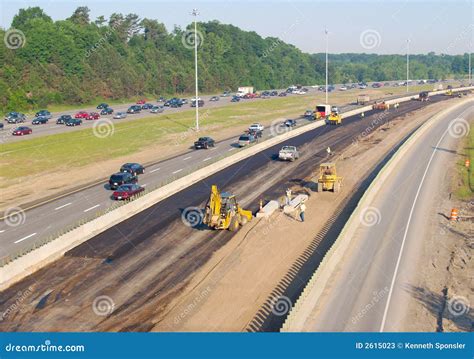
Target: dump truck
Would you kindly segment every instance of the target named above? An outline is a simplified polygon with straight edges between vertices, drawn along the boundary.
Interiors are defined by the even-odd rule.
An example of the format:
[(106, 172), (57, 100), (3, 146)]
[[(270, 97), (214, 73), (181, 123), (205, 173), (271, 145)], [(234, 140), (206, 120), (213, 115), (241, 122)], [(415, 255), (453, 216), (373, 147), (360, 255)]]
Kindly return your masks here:
[(429, 92), (427, 91), (423, 91), (422, 93), (421, 91), (418, 97), (418, 100), (422, 102), (429, 101)]
[(326, 122), (327, 124), (332, 125), (338, 125), (342, 123), (342, 117), (338, 112), (334, 111), (332, 111), (330, 115), (327, 117)]
[(382, 102), (375, 102), (372, 107), (375, 110), (383, 110), (385, 111), (389, 109), (389, 104), (388, 104), (384, 101)]
[(336, 167), (336, 163), (321, 163), (319, 169), (319, 173), (317, 182), (316, 187), (316, 192), (328, 191), (339, 192), (341, 187), (342, 181), (342, 177), (337, 175)]
[(363, 105), (367, 104), (370, 100), (370, 96), (365, 94), (362, 94), (357, 97), (357, 104), (359, 105)]
[(234, 231), (245, 224), (253, 218), (252, 212), (241, 208), (237, 201), (236, 196), (227, 192), (220, 192), (216, 185), (212, 185), (209, 201), (206, 205), (205, 214), (202, 222), (210, 228), (215, 229), (221, 229)]

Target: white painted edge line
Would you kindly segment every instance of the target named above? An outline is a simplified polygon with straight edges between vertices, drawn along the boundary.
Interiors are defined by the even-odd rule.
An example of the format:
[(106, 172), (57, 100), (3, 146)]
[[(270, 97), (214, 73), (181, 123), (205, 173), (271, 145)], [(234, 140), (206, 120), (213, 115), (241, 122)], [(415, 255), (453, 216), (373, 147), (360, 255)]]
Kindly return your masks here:
[(85, 213), (90, 211), (100, 206), (100, 204), (98, 204), (96, 205), (91, 207), (83, 211)]
[(33, 233), (18, 240), (14, 242), (16, 244), (21, 242), (36, 235), (38, 233), (34, 232), (36, 233)]
[(204, 159), (203, 162), (205, 162), (212, 159), (212, 157), (208, 157)]
[(174, 174), (175, 174), (180, 172), (184, 169), (179, 169), (173, 172), (171, 173)]

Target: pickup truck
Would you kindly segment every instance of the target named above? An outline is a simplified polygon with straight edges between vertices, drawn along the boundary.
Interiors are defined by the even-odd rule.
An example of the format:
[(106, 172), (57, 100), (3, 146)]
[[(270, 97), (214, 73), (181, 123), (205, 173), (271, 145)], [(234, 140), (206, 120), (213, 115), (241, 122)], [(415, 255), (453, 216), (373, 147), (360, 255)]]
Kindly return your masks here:
[(294, 146), (283, 146), (281, 150), (279, 152), (279, 158), (280, 160), (289, 161), (294, 161), (299, 158), (299, 153), (296, 147)]
[(208, 137), (200, 137), (196, 142), (195, 140), (194, 144), (195, 149), (206, 149), (210, 147), (215, 147), (215, 142), (212, 138)]

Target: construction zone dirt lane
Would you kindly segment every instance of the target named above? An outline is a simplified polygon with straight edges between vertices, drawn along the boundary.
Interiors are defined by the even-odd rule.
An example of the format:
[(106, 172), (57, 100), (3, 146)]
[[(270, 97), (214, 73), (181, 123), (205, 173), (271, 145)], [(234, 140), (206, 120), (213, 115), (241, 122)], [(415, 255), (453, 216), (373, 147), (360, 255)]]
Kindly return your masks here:
[[(368, 129), (375, 129), (409, 112), (425, 106), (416, 100), (400, 106), (399, 111), (389, 111), (379, 121), (380, 112), (368, 112), (363, 120), (358, 117), (345, 119), (342, 126), (325, 126), (297, 137), (282, 145), (297, 145), (302, 156), (298, 161), (291, 163), (277, 161), (276, 156), (280, 147), (271, 148), (228, 168), (125, 221), (69, 252), (61, 259), (1, 293), (0, 305), (7, 314), (0, 323), (0, 330), (21, 331), (138, 331), (161, 330), (179, 330), (180, 326), (175, 323), (170, 327), (165, 322), (176, 307), (176, 302), (190, 291), (189, 285), (199, 269), (207, 263), (219, 249), (224, 248), (232, 238), (232, 233), (225, 231), (209, 231), (205, 226), (189, 227), (181, 217), (186, 209), (202, 208), (208, 198), (211, 184), (217, 184), (219, 188), (235, 193), (242, 206), (256, 212), (260, 198), (274, 199), (282, 196), (287, 186), (299, 182), (311, 175), (317, 165), (326, 159), (326, 150), (329, 145), (334, 153), (341, 153), (357, 140)], [(245, 299), (256, 306), (261, 305), (267, 298), (251, 296)], [(242, 235), (259, 223), (254, 219), (237, 234)], [(242, 283), (232, 283), (237, 287), (253, 281), (251, 277), (242, 277)], [(211, 288), (197, 296), (197, 301), (203, 302), (207, 292), (212, 293)], [(248, 322), (251, 318), (248, 311), (241, 319)], [(440, 96), (432, 99), (433, 104), (446, 98)], [(269, 280), (265, 288), (278, 284)], [(433, 106), (442, 108), (445, 102)], [(204, 326), (192, 330), (206, 330)], [(221, 273), (225, 279), (225, 268)], [(243, 330), (239, 325), (235, 330)], [(263, 259), (255, 258), (256, 263)], [(19, 297), (18, 292), (25, 294)]]

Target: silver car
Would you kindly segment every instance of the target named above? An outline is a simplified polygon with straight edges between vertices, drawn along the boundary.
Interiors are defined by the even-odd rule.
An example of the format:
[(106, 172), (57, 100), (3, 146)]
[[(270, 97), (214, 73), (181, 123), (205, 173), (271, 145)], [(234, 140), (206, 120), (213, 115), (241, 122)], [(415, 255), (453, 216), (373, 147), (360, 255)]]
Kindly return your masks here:
[(153, 106), (150, 111), (152, 113), (160, 113), (164, 111), (164, 107), (162, 106)]
[(115, 119), (123, 119), (127, 117), (127, 114), (124, 112), (118, 112), (112, 117)]

